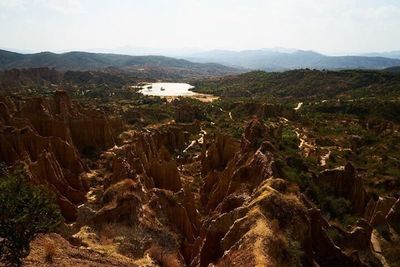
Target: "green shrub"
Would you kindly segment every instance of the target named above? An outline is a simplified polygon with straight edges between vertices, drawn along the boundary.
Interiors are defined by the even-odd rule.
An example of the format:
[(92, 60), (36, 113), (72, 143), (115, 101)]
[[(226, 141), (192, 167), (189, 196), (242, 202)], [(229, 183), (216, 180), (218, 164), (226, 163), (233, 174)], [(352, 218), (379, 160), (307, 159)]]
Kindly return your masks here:
[(304, 255), (300, 242), (291, 238), (292, 237), (288, 236), (288, 250), (290, 257), (290, 259), (292, 266), (302, 266), (302, 258)]
[(23, 259), (29, 254), (30, 246), (30, 242), (40, 233), (45, 233), (50, 231), (60, 224), (62, 217), (53, 197), (42, 187), (35, 186), (29, 183), (24, 172), (20, 170), (13, 173), (9, 173), (3, 169), (1, 173), (0, 182), (0, 260), (5, 263), (5, 266), (21, 266)]
[(299, 144), (300, 144), (300, 140), (298, 138), (296, 134), (292, 129), (288, 128), (284, 128), (282, 135), (282, 141), (279, 147), (281, 151), (282, 150), (288, 152), (297, 153)]
[(341, 220), (348, 214), (351, 213), (352, 208), (351, 206), (351, 202), (348, 200), (344, 198), (340, 197), (341, 198), (336, 198), (331, 196), (327, 196), (329, 197), (326, 197), (325, 202), (323, 205), (325, 210), (331, 214), (333, 218), (337, 218)]
[(232, 129), (232, 134), (234, 138), (240, 139), (244, 132), (244, 129), (241, 127), (239, 126)]
[(333, 243), (337, 243), (344, 237), (340, 234), (338, 230), (332, 227), (330, 227), (329, 229), (328, 227), (327, 233), (328, 237), (329, 237), (335, 242)]

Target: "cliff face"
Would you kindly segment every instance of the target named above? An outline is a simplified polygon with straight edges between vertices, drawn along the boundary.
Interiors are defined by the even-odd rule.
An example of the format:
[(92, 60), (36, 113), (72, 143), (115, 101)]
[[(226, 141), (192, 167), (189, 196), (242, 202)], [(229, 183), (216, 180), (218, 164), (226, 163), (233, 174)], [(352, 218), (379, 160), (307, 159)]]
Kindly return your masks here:
[[(150, 127), (142, 131), (125, 131), (117, 145), (116, 138), (122, 130), (122, 123), (118, 119), (108, 118), (100, 113), (85, 109), (73, 103), (63, 91), (56, 91), (52, 99), (4, 97), (0, 98), (0, 160), (11, 166), (23, 165), (31, 181), (46, 186), (56, 193), (59, 206), (67, 221), (75, 221), (79, 239), (87, 227), (95, 229), (128, 227), (129, 233), (121, 236), (113, 233), (112, 242), (118, 243), (119, 249), (125, 245), (129, 248), (125, 256), (147, 255), (164, 266), (300, 266), (380, 266), (377, 256), (371, 249), (380, 229), (399, 231), (399, 199), (392, 197), (372, 198), (365, 190), (362, 178), (350, 162), (341, 168), (327, 169), (313, 174), (311, 179), (318, 187), (330, 189), (325, 193), (351, 201), (353, 213), (360, 218), (350, 229), (343, 229), (327, 218), (294, 182), (282, 178), (282, 158), (278, 151), (283, 142), (283, 124), (276, 122), (267, 124), (257, 119), (248, 120), (240, 141), (219, 131), (212, 135), (204, 134), (199, 122), (187, 123), (196, 115), (188, 108), (176, 112), (177, 119), (186, 123), (170, 123)], [(294, 157), (284, 159), (291, 165), (303, 171), (309, 171), (304, 163)], [(194, 136), (201, 136), (201, 141), (193, 139), (197, 146), (192, 156), (184, 153)], [(103, 151), (95, 163), (80, 156), (93, 151)], [(264, 117), (283, 112), (265, 107), (261, 111)], [(103, 239), (100, 232), (94, 239)]]
[[(372, 252), (368, 252), (368, 259), (349, 253), (355, 250), (370, 251), (372, 228), (367, 221), (361, 219), (351, 231), (347, 231), (330, 224), (324, 219), (320, 211), (299, 191), (298, 187), (279, 178), (279, 173), (276, 168), (275, 155), (272, 148), (279, 145), (282, 129), (273, 125), (268, 127), (257, 120), (252, 120), (247, 125), (239, 148), (227, 138), (217, 137), (214, 142), (203, 154), (203, 169), (204, 182), (201, 192), (201, 201), (208, 213), (202, 222), (199, 235), (195, 243), (191, 266), (208, 266), (211, 262), (217, 266), (298, 266), (368, 266), (367, 262), (380, 265)], [(349, 164), (342, 169), (325, 171), (318, 176), (319, 182), (329, 184), (339, 196), (348, 198), (353, 202), (355, 211), (363, 213), (367, 197), (362, 182), (352, 166)], [(341, 238), (333, 242), (328, 232), (339, 231)], [(227, 147), (235, 147), (234, 153), (223, 153)], [(210, 166), (210, 162), (213, 157), (212, 163), (221, 163)], [(396, 213), (395, 206), (391, 212)]]
[(307, 261), (307, 257), (297, 257), (289, 253), (290, 247), (295, 241), (299, 249), (305, 250), (308, 256), (312, 255), (310, 244), (311, 240), (309, 223), (306, 210), (297, 197), (297, 192), (291, 190), (286, 182), (280, 179), (268, 179), (258, 185), (257, 189), (250, 194), (244, 193), (246, 201), (237, 207), (215, 213), (204, 221), (199, 239), (198, 253), (192, 262), (192, 266), (207, 266), (212, 262), (219, 266), (267, 266), (291, 266)]
[[(219, 266), (254, 266), (258, 264), (264, 266), (292, 265), (296, 261), (301, 261), (302, 259), (280, 257), (288, 247), (291, 237), (286, 233), (295, 233), (298, 245), (309, 248), (310, 234), (307, 221), (306, 210), (296, 196), (296, 192), (289, 192), (288, 185), (285, 181), (273, 178), (273, 156), (268, 152), (257, 149), (265, 139), (268, 139), (266, 126), (255, 120), (248, 123), (239, 148), (229, 137), (218, 136), (213, 144), (203, 153), (202, 170), (205, 181), (201, 190), (202, 202), (210, 214), (203, 221), (194, 259), (190, 265), (195, 266), (207, 266), (212, 262)], [(277, 205), (287, 205), (287, 209), (282, 209), (282, 213), (277, 212)], [(284, 214), (288, 211), (293, 214)], [(298, 227), (295, 232), (293, 227)]]
[(43, 136), (56, 136), (75, 145), (81, 151), (88, 148), (107, 149), (115, 144), (116, 135), (122, 131), (122, 122), (117, 119), (111, 118), (106, 118), (103, 114), (84, 109), (79, 106), (72, 106), (72, 102), (64, 91), (56, 91), (52, 100), (39, 98), (34, 99), (30, 99), (19, 104), (20, 108), (16, 115), (21, 118), (27, 119), (34, 127), (37, 132)]
[(56, 84), (60, 83), (63, 77), (62, 73), (59, 72), (53, 69), (45, 68), (32, 68), (28, 69), (16, 69), (6, 70), (0, 73), (0, 87), (4, 90), (14, 91), (25, 87), (32, 86), (38, 87), (39, 86), (48, 86), (52, 84)]
[[(105, 192), (102, 197), (102, 206), (93, 217), (93, 221), (99, 224), (112, 222), (121, 223), (126, 223), (141, 231), (154, 231), (158, 233), (148, 252), (154, 258), (168, 266), (182, 266), (191, 258), (192, 246), (198, 233), (200, 219), (196, 209), (192, 192), (183, 184), (179, 174), (176, 162), (168, 150), (163, 144), (163, 135), (158, 132), (148, 133), (136, 133), (125, 145), (111, 149), (104, 155), (106, 161), (105, 165), (110, 167), (110, 174), (107, 179)], [(162, 239), (171, 239), (168, 247), (163, 246)]]
[(398, 230), (399, 214), (399, 199), (392, 197), (380, 197), (376, 200), (371, 198), (368, 203), (365, 210), (364, 215), (365, 219), (373, 226), (385, 225), (389, 224)]
[(327, 187), (332, 189), (334, 194), (349, 199), (351, 202), (353, 207), (353, 211), (358, 214), (363, 214), (365, 207), (367, 203), (367, 196), (361, 177), (358, 176), (354, 167), (350, 162), (344, 168), (342, 167), (335, 169), (329, 170), (325, 170), (320, 173), (316, 181), (322, 187)]
[(18, 165), (22, 163), (32, 181), (49, 187), (57, 194), (62, 213), (66, 219), (72, 221), (77, 218), (76, 206), (86, 201), (85, 193), (89, 189), (83, 176), (87, 168), (81, 159), (77, 148), (82, 149), (93, 146), (102, 149), (114, 145), (114, 140), (120, 128), (112, 128), (113, 124), (108, 121), (103, 115), (89, 115), (73, 105), (67, 94), (62, 91), (56, 91), (52, 99), (37, 98), (19, 99), (4, 98), (0, 99), (0, 160), (9, 165)]
[[(127, 223), (141, 232), (156, 231), (157, 235), (147, 246), (146, 252), (154, 259), (166, 266), (237, 266), (338, 266), (366, 266), (365, 259), (351, 253), (356, 249), (365, 251), (369, 255), (372, 228), (367, 220), (360, 220), (352, 230), (344, 230), (328, 223), (323, 217), (320, 211), (300, 192), (298, 187), (280, 178), (277, 171), (275, 154), (269, 149), (279, 144), (282, 130), (272, 124), (269, 128), (256, 119), (248, 123), (240, 144), (230, 137), (221, 134), (205, 142), (201, 157), (201, 172), (203, 183), (196, 203), (196, 194), (190, 188), (178, 168), (173, 156), (164, 145), (164, 136), (157, 131), (146, 133), (135, 133), (123, 146), (110, 149), (104, 156), (106, 165), (110, 171), (102, 198), (102, 206), (93, 217), (95, 223)], [(363, 211), (366, 195), (353, 167), (349, 165), (341, 169), (322, 172), (319, 177), (321, 183), (327, 183), (336, 189), (335, 193), (354, 201), (356, 210)], [(333, 231), (339, 231), (341, 238), (334, 241), (328, 234)], [(397, 221), (397, 207), (392, 207), (390, 220)], [(369, 256), (371, 262), (377, 262), (374, 256)], [(167, 245), (164, 240), (169, 240)]]

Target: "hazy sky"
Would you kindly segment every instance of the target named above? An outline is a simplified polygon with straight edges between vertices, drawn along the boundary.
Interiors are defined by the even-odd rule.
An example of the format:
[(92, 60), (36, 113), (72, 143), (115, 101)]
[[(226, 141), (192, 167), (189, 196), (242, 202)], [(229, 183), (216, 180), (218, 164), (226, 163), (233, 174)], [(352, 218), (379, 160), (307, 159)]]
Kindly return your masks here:
[(238, 50), (277, 47), (308, 49), (331, 54), (400, 50), (400, 0), (212, 0), (0, 0), (0, 47), (25, 51), (93, 50), (98, 48), (111, 49), (126, 46), (160, 48), (170, 49), (175, 48), (225, 49)]

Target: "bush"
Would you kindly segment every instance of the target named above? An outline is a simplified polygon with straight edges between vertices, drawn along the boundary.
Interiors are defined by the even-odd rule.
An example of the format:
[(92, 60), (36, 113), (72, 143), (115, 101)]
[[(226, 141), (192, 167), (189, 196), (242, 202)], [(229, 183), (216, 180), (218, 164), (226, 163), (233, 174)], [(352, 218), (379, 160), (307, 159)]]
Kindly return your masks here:
[(288, 236), (288, 252), (290, 256), (290, 260), (292, 264), (292, 266), (302, 266), (302, 258), (304, 255), (301, 245), (299, 241), (295, 240), (290, 236)]
[(240, 139), (242, 136), (244, 132), (244, 129), (242, 127), (238, 126), (232, 129), (232, 134), (234, 138)]
[(327, 233), (328, 237), (332, 239), (332, 240), (335, 244), (340, 242), (340, 239), (341, 241), (343, 237), (341, 233), (336, 229), (332, 227), (330, 227), (329, 229), (328, 227)]
[(300, 141), (297, 136), (295, 132), (291, 129), (285, 128), (282, 134), (282, 141), (280, 145), (280, 149), (284, 151), (290, 152), (297, 153), (299, 144), (300, 144)]
[(325, 203), (323, 205), (325, 209), (325, 211), (329, 212), (332, 216), (334, 218), (336, 218), (340, 220), (344, 219), (345, 216), (351, 213), (351, 202), (343, 197), (337, 198), (330, 196), (329, 196), (325, 199)]
[(0, 182), (0, 260), (5, 263), (5, 266), (21, 266), (23, 259), (29, 254), (30, 246), (30, 242), (40, 233), (46, 233), (54, 229), (62, 220), (60, 212), (53, 198), (43, 187), (35, 186), (29, 183), (24, 172), (20, 170), (13, 173), (9, 173), (3, 169), (1, 173)]

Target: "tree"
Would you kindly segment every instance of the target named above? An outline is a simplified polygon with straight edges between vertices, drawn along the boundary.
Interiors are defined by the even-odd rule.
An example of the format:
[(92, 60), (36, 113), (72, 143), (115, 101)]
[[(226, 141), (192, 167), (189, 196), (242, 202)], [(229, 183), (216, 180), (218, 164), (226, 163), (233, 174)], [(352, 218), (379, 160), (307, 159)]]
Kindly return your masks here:
[(39, 233), (46, 233), (53, 230), (62, 220), (61, 214), (53, 196), (43, 187), (34, 185), (29, 182), (24, 171), (20, 170), (9, 173), (3, 164), (0, 168), (0, 261), (4, 262), (5, 266), (21, 266), (24, 258), (29, 254), (30, 248), (30, 243)]

